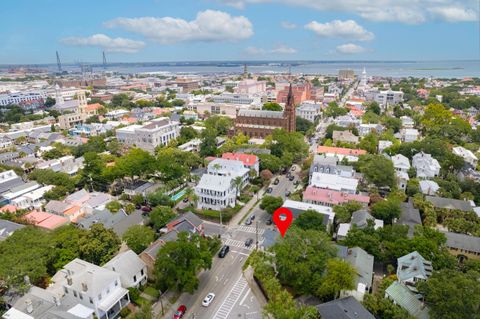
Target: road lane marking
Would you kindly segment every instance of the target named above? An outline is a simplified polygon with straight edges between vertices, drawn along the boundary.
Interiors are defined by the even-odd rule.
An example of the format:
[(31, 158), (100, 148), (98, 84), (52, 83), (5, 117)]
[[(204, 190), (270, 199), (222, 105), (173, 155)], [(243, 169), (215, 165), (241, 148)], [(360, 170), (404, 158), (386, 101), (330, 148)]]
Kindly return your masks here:
[(246, 293), (242, 299), (239, 304), (242, 305), (245, 300), (250, 292), (251, 289), (249, 288)]
[(246, 247), (244, 241), (242, 241), (231, 239), (226, 239), (225, 241), (224, 239), (224, 244), (227, 245), (239, 248), (241, 248), (249, 250), (253, 250), (253, 245), (250, 245), (250, 247)]
[[(256, 233), (257, 232), (257, 228), (253, 226), (249, 226), (241, 225), (237, 227), (237, 230), (239, 230), (243, 232), (254, 233)], [(258, 233), (260, 235), (262, 235), (265, 231), (265, 229), (260, 227), (258, 227)]]
[(221, 305), (218, 309), (212, 319), (227, 319), (230, 313), (245, 289), (248, 285), (247, 281), (243, 278), (242, 274), (239, 279), (235, 283), (227, 296)]

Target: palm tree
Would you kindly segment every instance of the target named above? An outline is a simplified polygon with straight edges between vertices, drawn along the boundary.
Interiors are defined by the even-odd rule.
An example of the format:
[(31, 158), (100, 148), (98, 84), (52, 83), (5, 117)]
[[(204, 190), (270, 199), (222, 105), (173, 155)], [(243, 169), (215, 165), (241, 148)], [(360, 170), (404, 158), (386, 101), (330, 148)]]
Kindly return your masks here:
[(221, 167), (221, 165), (217, 163), (216, 163), (212, 166), (214, 170), (218, 173), (218, 171)]
[(241, 185), (242, 187), (243, 181), (243, 180), (241, 176), (238, 176), (233, 179), (233, 183), (236, 189), (236, 196), (239, 196), (240, 192), (239, 192)]

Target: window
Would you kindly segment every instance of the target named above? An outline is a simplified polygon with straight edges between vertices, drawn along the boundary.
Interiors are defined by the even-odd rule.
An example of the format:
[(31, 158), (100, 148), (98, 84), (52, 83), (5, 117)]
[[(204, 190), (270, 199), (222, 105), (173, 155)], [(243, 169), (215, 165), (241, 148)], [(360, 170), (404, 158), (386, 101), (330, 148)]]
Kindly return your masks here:
[(98, 296), (98, 300), (101, 300), (102, 299), (102, 295), (100, 293)]
[(144, 273), (144, 269), (141, 270), (141, 274), (143, 277)]
[(64, 291), (67, 295), (68, 293), (68, 288), (66, 287), (64, 287)]
[(77, 297), (77, 293), (74, 289), (73, 293), (74, 297)]
[(116, 279), (115, 283), (115, 287), (118, 286), (118, 281)]
[(137, 281), (136, 276), (137, 275), (134, 275), (133, 280), (135, 283)]
[(93, 300), (90, 296), (89, 299), (90, 304), (93, 304)]

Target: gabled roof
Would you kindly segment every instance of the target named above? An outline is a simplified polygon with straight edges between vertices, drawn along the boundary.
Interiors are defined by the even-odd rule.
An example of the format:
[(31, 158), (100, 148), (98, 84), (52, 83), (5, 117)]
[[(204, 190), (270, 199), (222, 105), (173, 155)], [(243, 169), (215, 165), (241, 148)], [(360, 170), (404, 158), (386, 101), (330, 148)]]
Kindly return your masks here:
[(144, 262), (139, 258), (137, 254), (131, 250), (127, 250), (127, 251), (120, 253), (113, 258), (103, 266), (103, 267), (114, 271), (127, 278), (133, 278), (133, 276), (137, 274), (146, 266)]
[(16, 231), (26, 226), (19, 224), (6, 220), (0, 219), (0, 240), (6, 239)]
[(317, 309), (320, 314), (322, 319), (375, 319), (375, 317), (367, 310), (353, 297), (349, 295), (349, 297), (338, 299), (325, 303), (318, 305)]
[(348, 248), (347, 255), (345, 260), (355, 268), (357, 274), (356, 279), (356, 285), (363, 284), (368, 288), (372, 286), (373, 277), (374, 257), (359, 247)]
[(416, 251), (408, 254), (397, 259), (397, 276), (400, 281), (408, 280), (415, 277), (422, 278), (427, 278), (431, 276), (433, 270), (431, 261), (425, 259)]
[(428, 308), (422, 304), (410, 290), (405, 286), (397, 282), (394, 282), (387, 288), (385, 292), (388, 297), (401, 307), (405, 309), (408, 313), (418, 319), (429, 319)]
[(366, 154), (367, 153), (365, 150), (357, 149), (352, 149), (336, 147), (322, 146), (318, 146), (317, 151), (317, 153), (327, 153), (343, 155), (357, 156)]
[(413, 208), (413, 203), (410, 201), (406, 203), (402, 202), (401, 205), (401, 211), (400, 216), (397, 222), (395, 223), (402, 225), (407, 225), (409, 228), (408, 235), (411, 239), (412, 238), (414, 234), (414, 226), (417, 225), (421, 225), (422, 223), (421, 217), (418, 209)]
[(444, 232), (447, 239), (446, 246), (451, 248), (462, 249), (467, 251), (480, 253), (480, 237), (471, 236), (469, 235), (450, 232)]
[(432, 196), (426, 196), (425, 199), (430, 202), (432, 203), (435, 208), (454, 209), (455, 209), (467, 212), (472, 211), (473, 209), (471, 205), (468, 201), (447, 198)]

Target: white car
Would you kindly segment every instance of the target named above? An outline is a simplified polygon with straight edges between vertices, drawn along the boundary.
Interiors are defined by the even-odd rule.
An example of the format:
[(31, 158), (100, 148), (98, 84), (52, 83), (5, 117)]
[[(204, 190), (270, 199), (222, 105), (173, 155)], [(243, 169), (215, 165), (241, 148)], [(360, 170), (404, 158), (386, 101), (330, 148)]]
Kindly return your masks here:
[(214, 299), (215, 298), (215, 294), (213, 293), (209, 293), (204, 299), (202, 302), (202, 306), (207, 307), (209, 306)]

